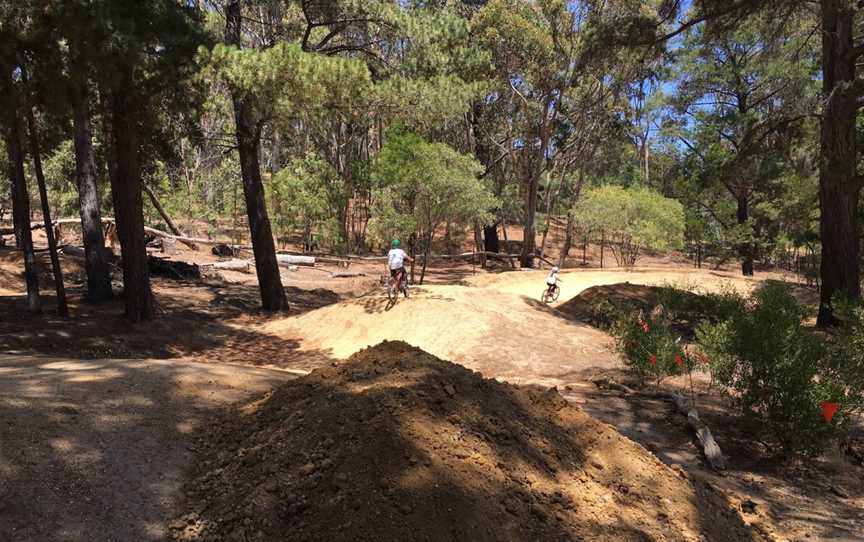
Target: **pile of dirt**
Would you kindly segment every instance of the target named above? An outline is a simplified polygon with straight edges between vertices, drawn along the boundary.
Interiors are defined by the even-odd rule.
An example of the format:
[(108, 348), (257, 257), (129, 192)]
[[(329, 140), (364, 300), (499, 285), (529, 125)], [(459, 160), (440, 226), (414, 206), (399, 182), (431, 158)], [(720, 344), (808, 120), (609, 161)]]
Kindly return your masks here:
[(258, 401), (236, 407), (202, 436), (201, 459), (183, 493), (176, 518), (169, 525), (174, 540), (400, 541), (405, 540), (636, 540), (737, 541), (758, 539), (717, 491), (702, 483), (692, 483), (682, 469), (669, 468), (644, 449), (566, 402), (554, 389), (525, 388), (494, 381), (402, 342), (385, 342), (354, 354), (346, 363), (332, 365), (288, 383)]
[[(663, 287), (626, 283), (613, 284), (594, 286), (586, 289), (570, 300), (556, 308), (572, 319), (598, 327), (604, 328), (610, 326), (609, 315), (607, 310), (610, 306), (640, 310), (649, 315), (659, 302), (659, 294)], [(676, 302), (682, 306), (678, 308), (698, 309), (702, 307), (704, 298), (697, 294), (683, 290), (675, 290)]]

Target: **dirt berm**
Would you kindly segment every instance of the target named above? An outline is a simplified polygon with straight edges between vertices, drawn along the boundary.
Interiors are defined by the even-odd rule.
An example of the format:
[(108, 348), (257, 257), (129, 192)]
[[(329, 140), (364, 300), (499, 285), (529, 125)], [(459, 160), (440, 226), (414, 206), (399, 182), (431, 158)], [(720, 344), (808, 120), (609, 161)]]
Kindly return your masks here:
[(281, 541), (523, 541), (626, 540), (741, 541), (758, 539), (715, 489), (690, 482), (682, 470), (668, 467), (643, 448), (566, 402), (554, 389), (524, 388), (494, 381), (401, 342), (385, 342), (354, 354), (347, 362), (321, 369), (288, 383), (258, 401), (236, 407), (207, 431), (199, 464), (184, 491), (171, 531), (176, 540)]

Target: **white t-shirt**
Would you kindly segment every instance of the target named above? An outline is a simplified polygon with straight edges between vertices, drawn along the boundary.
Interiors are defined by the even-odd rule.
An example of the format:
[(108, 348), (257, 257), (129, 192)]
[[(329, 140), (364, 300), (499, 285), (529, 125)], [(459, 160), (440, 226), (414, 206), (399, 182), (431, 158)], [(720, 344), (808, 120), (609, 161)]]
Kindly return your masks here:
[(407, 255), (402, 249), (398, 248), (394, 248), (389, 251), (388, 256), (388, 264), (390, 269), (393, 270), (403, 267), (403, 262)]
[(557, 284), (557, 278), (558, 272), (550, 272), (550, 273), (547, 277), (546, 281), (548, 285), (553, 285)]

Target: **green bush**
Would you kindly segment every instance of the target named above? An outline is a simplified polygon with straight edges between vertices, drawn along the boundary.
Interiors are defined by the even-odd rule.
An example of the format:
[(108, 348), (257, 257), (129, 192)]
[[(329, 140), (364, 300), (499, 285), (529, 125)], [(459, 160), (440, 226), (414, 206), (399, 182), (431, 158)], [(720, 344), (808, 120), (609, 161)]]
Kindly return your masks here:
[[(851, 406), (846, 399), (848, 388), (837, 368), (845, 364), (836, 360), (847, 355), (839, 351), (846, 342), (838, 340), (834, 355), (825, 340), (803, 326), (802, 322), (807, 313), (782, 285), (774, 284), (760, 288), (748, 302), (741, 305), (722, 321), (702, 323), (697, 331), (697, 339), (710, 365), (712, 375), (717, 382), (732, 391), (744, 414), (757, 422), (759, 426), (773, 434), (788, 451), (817, 452), (848, 428)], [(820, 404), (825, 401), (839, 403), (839, 411), (829, 424), (823, 417)]]
[(614, 322), (611, 332), (616, 341), (616, 349), (626, 365), (638, 375), (643, 382), (650, 378), (658, 383), (665, 377), (682, 374), (684, 370), (692, 367), (692, 363), (682, 346), (680, 337), (673, 331), (672, 322), (665, 310), (661, 308), (655, 309), (649, 317), (640, 312), (621, 309), (616, 311), (606, 308), (607, 313)]

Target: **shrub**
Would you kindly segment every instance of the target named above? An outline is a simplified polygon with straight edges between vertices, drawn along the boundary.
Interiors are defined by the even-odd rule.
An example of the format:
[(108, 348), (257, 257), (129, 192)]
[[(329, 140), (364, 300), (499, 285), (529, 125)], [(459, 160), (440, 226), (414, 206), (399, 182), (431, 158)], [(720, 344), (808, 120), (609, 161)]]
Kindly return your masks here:
[(616, 312), (607, 308), (607, 313), (614, 321), (611, 332), (616, 341), (616, 349), (622, 357), (625, 364), (638, 375), (643, 382), (650, 377), (659, 384), (663, 377), (680, 374), (692, 364), (682, 346), (680, 337), (673, 330), (671, 321), (666, 311), (659, 307), (648, 316), (643, 315), (640, 311), (627, 311), (621, 308)]
[[(760, 289), (748, 302), (737, 306), (723, 321), (704, 322), (697, 331), (697, 338), (710, 363), (712, 375), (719, 383), (732, 391), (744, 414), (754, 420), (764, 429), (772, 433), (787, 451), (817, 452), (848, 427), (851, 404), (846, 400), (849, 391), (840, 367), (844, 368), (848, 350), (854, 348), (854, 342), (839, 341), (832, 351), (824, 340), (803, 326), (802, 322), (807, 313), (781, 284), (772, 284)], [(830, 422), (824, 419), (821, 407), (822, 402), (836, 402), (840, 408)]]

